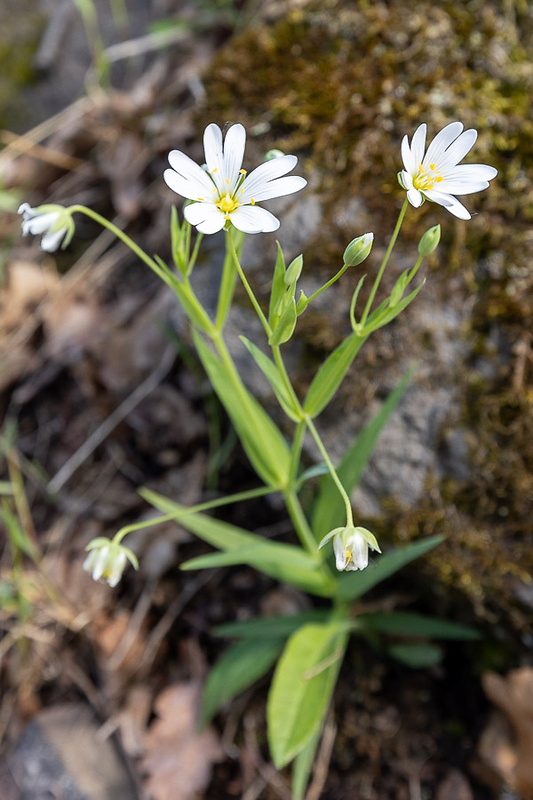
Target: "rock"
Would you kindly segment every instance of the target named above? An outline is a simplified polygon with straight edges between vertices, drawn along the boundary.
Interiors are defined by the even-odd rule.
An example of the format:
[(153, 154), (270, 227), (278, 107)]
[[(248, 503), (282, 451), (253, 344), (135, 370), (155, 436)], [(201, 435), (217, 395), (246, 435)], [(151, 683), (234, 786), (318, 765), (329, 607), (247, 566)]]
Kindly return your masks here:
[(51, 707), (41, 712), (29, 723), (13, 751), (0, 766), (0, 796), (5, 800), (78, 800), (136, 800), (138, 794), (130, 774), (110, 740), (99, 736), (99, 724), (89, 707), (79, 702)]

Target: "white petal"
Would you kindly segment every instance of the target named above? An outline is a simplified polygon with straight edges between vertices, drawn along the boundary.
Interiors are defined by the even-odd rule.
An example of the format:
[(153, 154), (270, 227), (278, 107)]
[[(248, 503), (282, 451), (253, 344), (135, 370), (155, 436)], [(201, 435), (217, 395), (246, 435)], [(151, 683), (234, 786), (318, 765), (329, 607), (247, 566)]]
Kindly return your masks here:
[(474, 129), (469, 129), (460, 135), (447, 149), (443, 155), (439, 163), (438, 168), (444, 172), (456, 165), (463, 159), (473, 146), (477, 138), (477, 131)]
[(496, 177), (498, 171), (493, 167), (488, 165), (478, 164), (463, 164), (465, 165), (456, 166), (446, 171), (445, 178), (448, 179), (458, 179), (464, 181), (489, 181)]
[(234, 124), (229, 129), (226, 134), (224, 142), (224, 176), (229, 181), (232, 188), (239, 177), (239, 172), (242, 166), (246, 139), (246, 135), (245, 128), (240, 124)]
[(208, 171), (221, 192), (224, 185), (225, 171), (223, 151), (222, 134), (220, 128), (215, 124), (211, 124), (205, 129), (203, 138), (205, 157)]
[(401, 153), (404, 166), (407, 173), (415, 174), (418, 170), (418, 164), (414, 161), (409, 144), (408, 136), (406, 135), (402, 138), (401, 147)]
[(41, 243), (42, 250), (49, 252), (54, 252), (59, 248), (66, 234), (66, 228), (63, 227), (56, 231), (47, 231), (43, 236)]
[(347, 545), (351, 551), (354, 569), (365, 569), (368, 565), (369, 556), (368, 555), (368, 544), (361, 534), (355, 534), (349, 541)]
[(461, 133), (464, 127), (461, 122), (454, 122), (449, 124), (438, 133), (432, 141), (428, 148), (426, 155), (423, 161), (424, 168), (433, 163), (439, 165), (444, 155), (445, 151), (450, 145)]
[(427, 125), (423, 123), (417, 129), (413, 135), (411, 145), (411, 155), (414, 165), (414, 172), (418, 172), (419, 166), (422, 162), (424, 155), (427, 129)]
[(238, 200), (244, 204), (249, 203), (252, 198), (256, 201), (259, 201), (289, 195), (302, 189), (307, 185), (307, 181), (303, 178), (298, 176), (288, 176), (273, 180), (267, 183), (258, 184), (256, 192), (251, 185), (241, 187), (244, 191), (238, 195)]
[(184, 216), (190, 224), (196, 226), (198, 231), (202, 233), (209, 234), (215, 233), (219, 231), (224, 227), (225, 221), (224, 215), (220, 211), (214, 204), (202, 203), (195, 203), (184, 207)]
[(198, 174), (194, 177), (185, 177), (172, 169), (166, 169), (163, 174), (164, 182), (174, 191), (181, 196), (195, 201), (201, 198), (204, 200), (212, 200), (216, 192), (215, 187), (206, 175), (201, 171), (204, 179), (200, 180)]
[(336, 536), (333, 541), (333, 547), (336, 563), (336, 568), (338, 571), (342, 571), (346, 569), (347, 563), (345, 549), (344, 545), (340, 536)]
[(451, 195), (432, 190), (429, 190), (423, 193), (429, 200), (443, 206), (455, 216), (461, 219), (467, 220), (471, 218), (471, 214), (461, 202)]
[(489, 187), (488, 181), (465, 181), (445, 178), (439, 185), (438, 191), (446, 194), (461, 195), (466, 195), (481, 191)]
[(54, 212), (50, 212), (33, 216), (28, 219), (22, 221), (22, 229), (25, 236), (28, 233), (38, 235), (47, 231), (54, 226), (58, 219), (58, 214)]
[(407, 197), (409, 202), (416, 208), (420, 207), (423, 201), (423, 197), (421, 192), (414, 188), (407, 190)]
[(33, 216), (34, 216), (34, 212), (33, 208), (28, 204), (30, 203), (25, 202), (20, 205), (17, 212), (19, 214), (23, 214), (25, 219), (29, 218)]
[(261, 164), (248, 175), (243, 183), (244, 192), (248, 195), (252, 192), (256, 192), (262, 185), (280, 177), (291, 171), (297, 165), (297, 157), (292, 155), (284, 155)]
[(110, 572), (107, 578), (108, 585), (113, 588), (117, 585), (121, 578), (126, 564), (126, 556), (123, 551), (119, 551), (114, 557)]
[(233, 225), (239, 230), (248, 233), (271, 232), (277, 230), (280, 226), (280, 222), (275, 216), (265, 209), (255, 206), (240, 206), (231, 214), (230, 218)]
[(178, 150), (174, 150), (169, 153), (168, 159), (171, 166), (179, 175), (188, 180), (204, 186), (213, 188), (212, 182), (204, 170), (195, 162), (184, 153)]
[(97, 550), (97, 554), (93, 563), (93, 567), (92, 576), (94, 580), (98, 581), (102, 576), (106, 568), (107, 564), (107, 560), (109, 556), (109, 546), (103, 546)]

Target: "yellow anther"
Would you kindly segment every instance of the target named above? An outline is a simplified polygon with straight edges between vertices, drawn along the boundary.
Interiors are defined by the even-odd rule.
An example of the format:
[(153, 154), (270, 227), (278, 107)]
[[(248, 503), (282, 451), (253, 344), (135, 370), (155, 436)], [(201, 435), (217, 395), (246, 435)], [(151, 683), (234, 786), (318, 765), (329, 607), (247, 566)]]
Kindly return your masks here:
[(247, 171), (245, 169), (241, 168), (239, 171), (240, 174), (245, 175), (247, 174)]
[(436, 164), (434, 163), (432, 164), (430, 164), (430, 168), (433, 172), (435, 170), (436, 166)]
[(252, 197), (250, 201), (251, 205), (255, 205), (255, 201)]
[(199, 201), (203, 201), (202, 202), (206, 200), (202, 197), (197, 197), (198, 202)]
[(239, 202), (235, 198), (230, 195), (230, 193), (226, 193), (226, 195), (220, 198), (216, 205), (219, 210), (223, 213), (226, 219), (230, 219), (228, 215), (232, 212), (239, 206)]

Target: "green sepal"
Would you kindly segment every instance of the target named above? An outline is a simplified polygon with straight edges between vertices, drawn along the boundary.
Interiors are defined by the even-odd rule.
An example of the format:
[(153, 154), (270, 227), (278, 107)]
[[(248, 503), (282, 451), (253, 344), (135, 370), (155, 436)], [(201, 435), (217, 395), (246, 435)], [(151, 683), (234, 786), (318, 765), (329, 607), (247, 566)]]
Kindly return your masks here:
[(286, 291), (287, 293), (281, 302), (282, 310), (278, 321), (272, 326), (273, 331), (268, 340), (270, 347), (278, 346), (288, 341), (291, 337), (295, 328), (297, 320), (297, 314), (296, 305), (294, 297), (294, 285)]
[(278, 252), (274, 270), (269, 307), (269, 314), (268, 321), (273, 330), (277, 321), (278, 309), (286, 290), (286, 286), (284, 281), (286, 270), (284, 256), (279, 242), (277, 242)]

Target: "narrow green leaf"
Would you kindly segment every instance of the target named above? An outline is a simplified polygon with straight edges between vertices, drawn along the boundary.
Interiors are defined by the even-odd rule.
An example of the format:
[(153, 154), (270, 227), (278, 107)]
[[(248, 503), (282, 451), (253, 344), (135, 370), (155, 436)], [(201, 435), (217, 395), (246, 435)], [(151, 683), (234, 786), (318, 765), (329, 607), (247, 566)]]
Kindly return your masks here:
[(267, 703), (267, 717), (269, 748), (275, 765), (279, 770), (303, 750), (320, 728), (327, 711), (347, 642), (347, 635), (335, 622), (328, 625), (309, 624), (302, 627), (291, 636), (276, 667)]
[(271, 542), (254, 536), (254, 542), (246, 546), (233, 550), (201, 556), (189, 560), (181, 565), (182, 570), (200, 569), (241, 564), (247, 564), (260, 569), (263, 563), (267, 562), (272, 565), (281, 564), (287, 567), (299, 567), (304, 569), (313, 570), (316, 566), (317, 562), (301, 548), (286, 544)]
[(268, 638), (286, 638), (303, 625), (312, 622), (324, 622), (329, 614), (328, 610), (321, 610), (317, 609), (293, 615), (285, 615), (248, 620), (241, 622), (228, 623), (220, 625), (214, 628), (213, 633), (218, 636), (259, 639)]
[(261, 641), (255, 640), (245, 640), (230, 646), (211, 669), (204, 688), (200, 721), (201, 726), (205, 726), (224, 705), (259, 679), (269, 670), (276, 660), (283, 647), (283, 640), (266, 639)]
[(304, 404), (304, 410), (312, 417), (316, 417), (331, 400), (345, 376), (360, 348), (367, 338), (367, 334), (361, 335), (353, 331), (328, 357), (319, 369), (310, 386)]
[(278, 313), (278, 308), (286, 290), (286, 286), (284, 280), (286, 270), (284, 256), (279, 242), (277, 242), (277, 257), (274, 270), (269, 307), (269, 324), (273, 329), (277, 321), (276, 317)]
[(290, 452), (280, 431), (264, 410), (248, 391), (237, 374), (229, 370), (222, 362), (207, 346), (198, 335), (193, 334), (197, 350), (203, 365), (218, 396), (225, 408), (238, 434), (244, 448), (255, 470), (267, 485), (279, 488), (287, 483), (290, 471)]
[(365, 333), (368, 334), (386, 325), (394, 319), (412, 302), (423, 287), (425, 283), (425, 279), (415, 290), (392, 306), (388, 306), (386, 311), (381, 314), (377, 314), (374, 323), (371, 319), (375, 315), (371, 315), (365, 326)]
[(364, 571), (345, 573), (339, 577), (337, 597), (343, 600), (355, 600), (404, 566), (432, 549), (443, 541), (445, 537), (436, 535), (378, 557), (375, 564), (369, 565)]
[(443, 654), (442, 649), (436, 645), (428, 643), (400, 643), (388, 647), (387, 652), (390, 656), (407, 666), (413, 668), (425, 668), (436, 665), (441, 662)]
[[(412, 377), (412, 371), (409, 370), (386, 400), (379, 411), (357, 437), (352, 445), (345, 454), (337, 470), (341, 482), (349, 495), (359, 483), (362, 474), (374, 450), (378, 438), (393, 412), (398, 406)], [(329, 531), (342, 525), (345, 519), (345, 509), (343, 500), (330, 476), (326, 475), (320, 483), (320, 491), (314, 504), (312, 518), (312, 529), (318, 540)]]
[[(203, 540), (215, 547), (224, 551), (248, 548), (256, 544), (259, 538), (249, 532), (225, 522), (200, 513), (190, 512), (186, 507), (144, 488), (140, 493), (155, 507), (167, 514), (175, 514), (176, 521)], [(255, 565), (260, 571), (280, 581), (288, 583), (316, 595), (323, 597), (331, 597), (335, 593), (337, 583), (325, 573), (319, 563), (312, 568), (303, 567), (282, 563), (273, 564), (269, 561)]]
[(408, 612), (390, 611), (392, 612), (378, 612), (359, 615), (356, 619), (357, 625), (378, 632), (404, 636), (423, 637), (442, 639), (465, 640), (476, 640), (480, 638), (480, 633), (471, 627), (441, 619)]
[(298, 422), (300, 418), (298, 410), (294, 408), (294, 404), (282, 379), (277, 367), (271, 359), (263, 353), (260, 349), (244, 336), (240, 336), (240, 338), (254, 359), (256, 363), (268, 381), (285, 413), (294, 421)]

